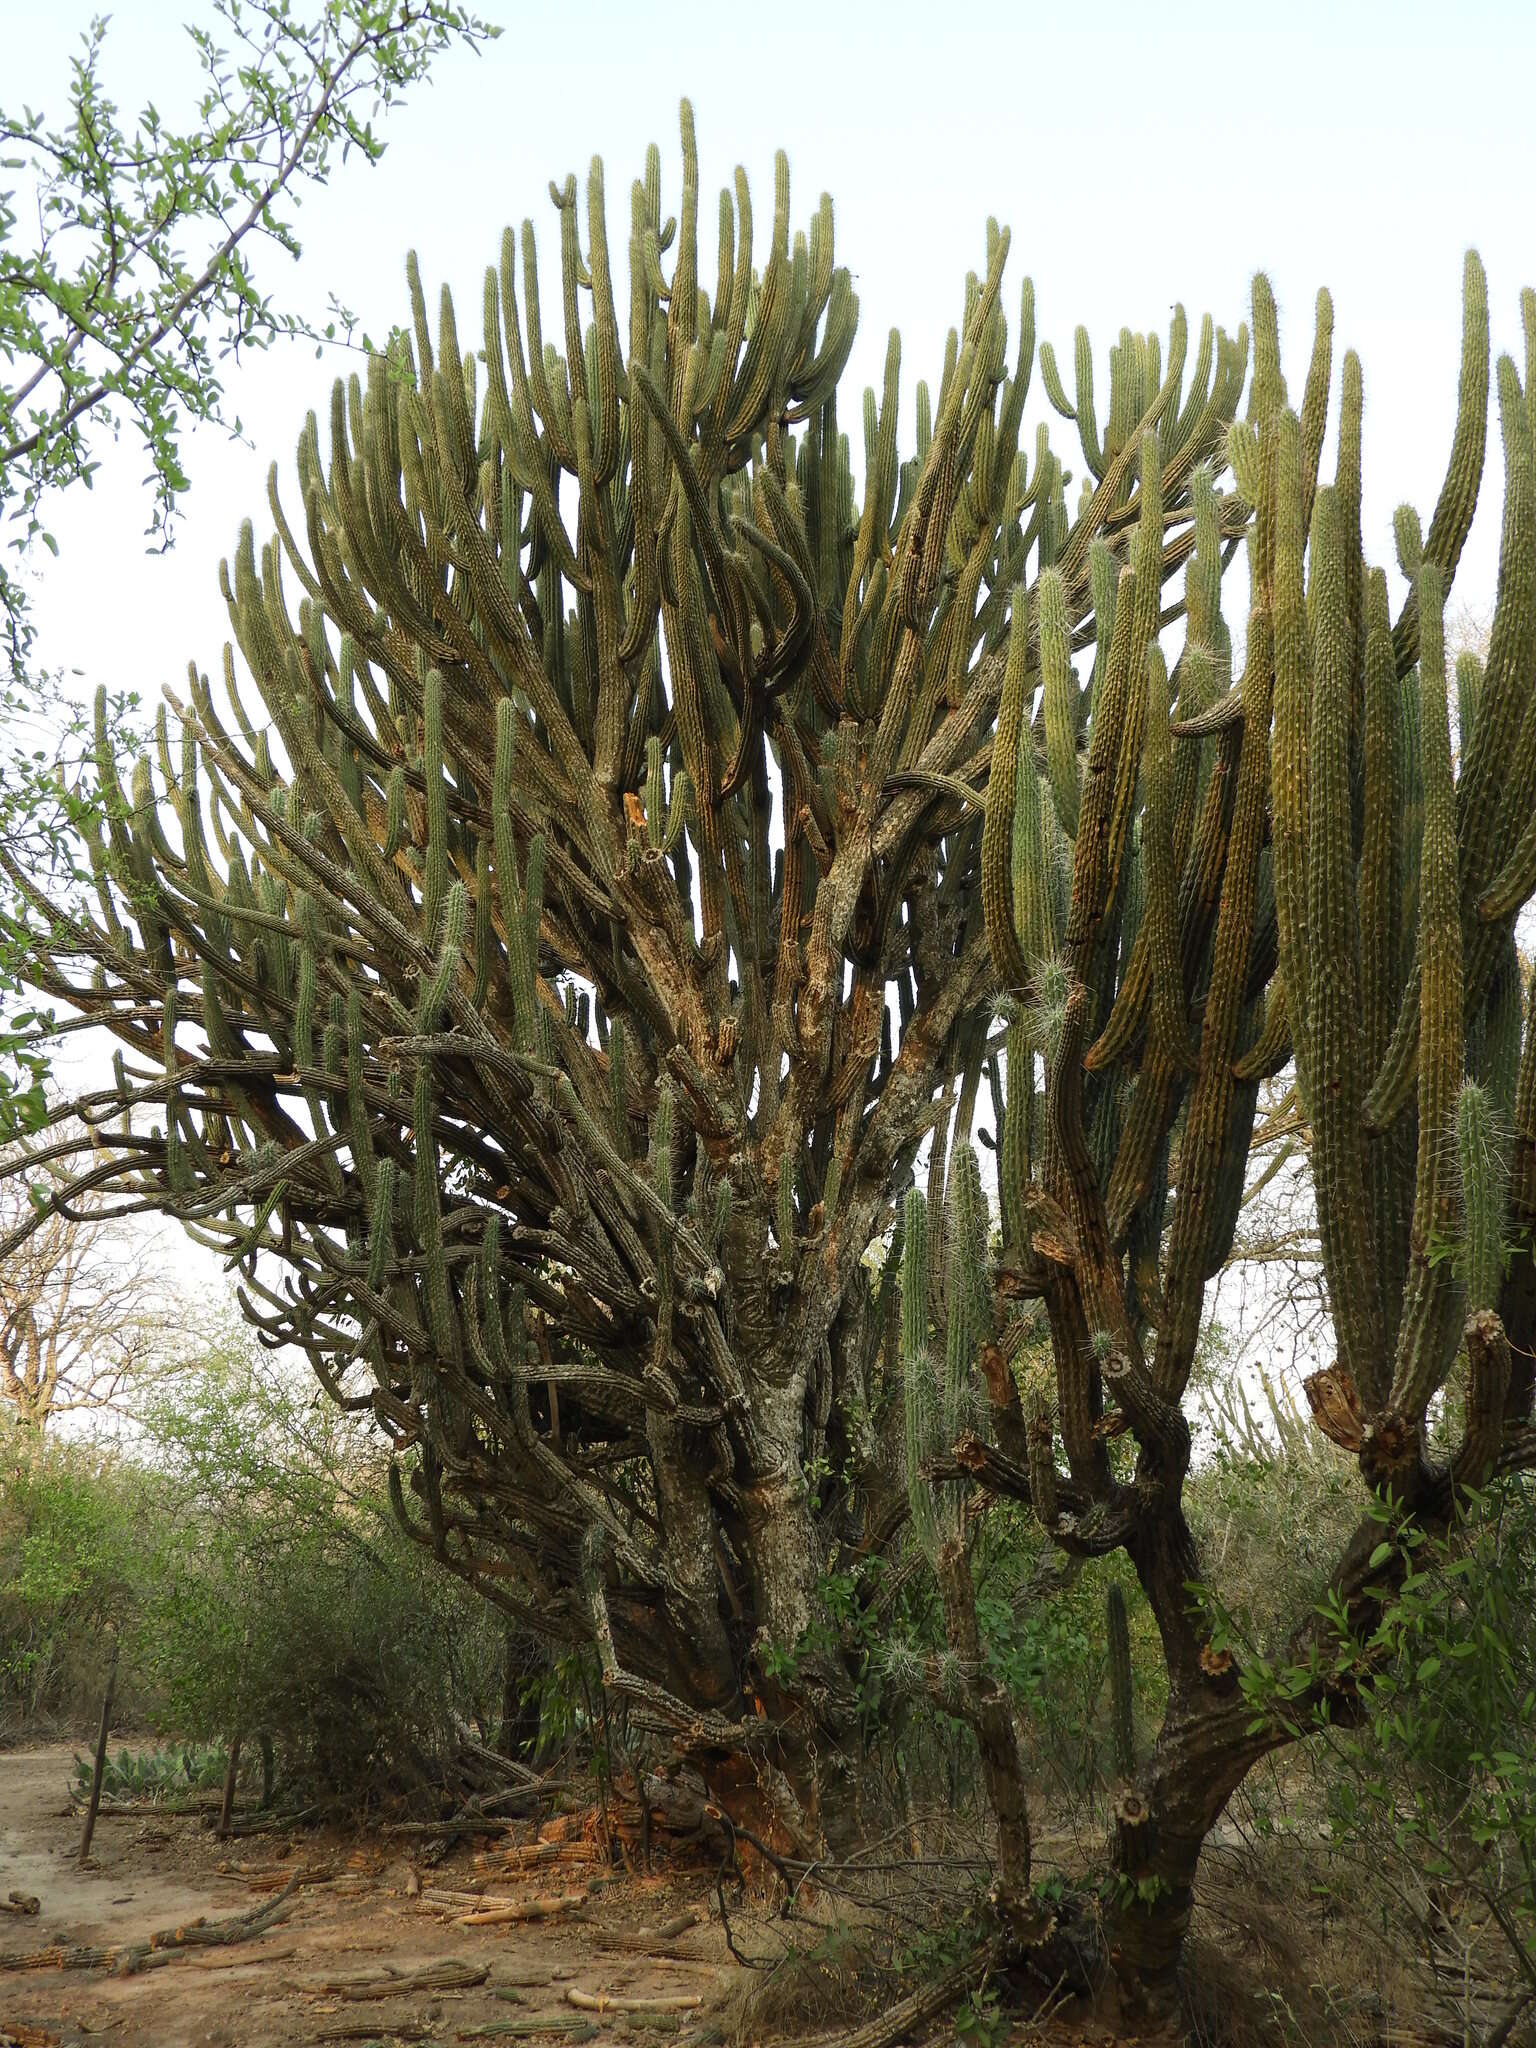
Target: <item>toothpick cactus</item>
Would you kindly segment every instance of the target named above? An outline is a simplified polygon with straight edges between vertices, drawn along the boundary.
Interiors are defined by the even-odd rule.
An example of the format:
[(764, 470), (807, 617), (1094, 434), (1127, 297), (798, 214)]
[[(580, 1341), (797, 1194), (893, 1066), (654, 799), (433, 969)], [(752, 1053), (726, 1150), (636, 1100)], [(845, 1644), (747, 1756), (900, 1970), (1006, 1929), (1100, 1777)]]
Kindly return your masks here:
[[(1115, 1858), (1134, 1888), (1112, 1931), (1123, 1976), (1142, 1989), (1172, 1981), (1200, 1838), (1255, 1757), (1288, 1735), (1254, 1725), (1230, 1651), (1212, 1640), (1188, 1588), (1211, 1582), (1183, 1513), (1191, 1440), (1184, 1411), (1208, 1287), (1229, 1256), (1263, 1121), (1306, 1134), (1336, 1358), (1309, 1388), (1318, 1423), (1358, 1457), (1363, 1477), (1424, 1527), (1444, 1524), (1458, 1489), (1536, 1455), (1527, 1351), (1536, 1335), (1536, 1299), (1509, 1245), (1529, 1247), (1536, 1222), (1536, 1019), (1522, 1024), (1512, 921), (1536, 885), (1536, 529), (1530, 396), (1536, 359), (1497, 366), (1506, 491), (1498, 601), (1488, 663), (1457, 669), (1461, 762), (1452, 761), (1444, 605), (1479, 495), (1490, 383), (1486, 283), (1475, 255), (1466, 264), (1462, 384), (1449, 469), (1426, 533), (1410, 507), (1394, 523), (1407, 599), (1392, 619), (1385, 577), (1362, 554), (1359, 364), (1344, 358), (1334, 478), (1319, 474), (1332, 380), (1332, 310), (1323, 294), (1299, 413), (1290, 408), (1272, 292), (1255, 280), (1249, 401), (1224, 434), (1233, 489), (1219, 493), (1220, 461), (1189, 465), (1164, 413), (1147, 412), (1118, 445), (1113, 618), (1109, 566), (1099, 555), (1093, 662), (1073, 750), (1065, 743), (1077, 686), (1059, 675), (1051, 569), (1013, 607), (1014, 632), (1035, 603), (1039, 667), (1009, 663), (989, 766), (987, 813), (997, 880), (982, 897), (998, 976), (1015, 1004), (1002, 1115), (1003, 1272), (1013, 1293), (1041, 1299), (1052, 1332), (1056, 1400), (1020, 1420), (1021, 1456), (1005, 1451), (1006, 1387), (996, 1443), (961, 1445), (961, 1463), (997, 1489), (1028, 1500), (1055, 1541), (1081, 1556), (1128, 1550), (1157, 1623), (1168, 1669), (1169, 1703), (1158, 1747), (1121, 1803)], [(1053, 962), (1020, 940), (1034, 912), (1006, 839), (1034, 851), (1036, 828), (1012, 750), (1038, 699), (1035, 765), (1049, 778), (1056, 821), (1073, 839), (1072, 891)], [(1334, 1579), (1343, 1614), (1364, 1639), (1391, 1588), (1372, 1572), (1380, 1525), (1366, 1518)], [(1231, 683), (1221, 583), (1233, 505), (1244, 523), (1249, 603), (1241, 678)], [(1464, 1341), (1470, 1364), (1466, 1432), (1446, 1463), (1430, 1452), (1427, 1414)], [(1172, 526), (1187, 562), (1182, 619), (1162, 608), (1158, 563)], [(1089, 467), (1103, 461), (1083, 372), (1075, 406)], [(1332, 1681), (1330, 1712), (1349, 1712), (1349, 1684)], [(1297, 1656), (1320, 1625), (1297, 1616)]]
[[(789, 1832), (819, 1840), (817, 1760), (853, 1739), (856, 1673), (832, 1649), (805, 1650), (822, 1573), (901, 1509), (899, 1374), (865, 1274), (929, 1145), (931, 1293), (954, 1304), (934, 1415), (941, 1439), (970, 1420), (969, 1357), (984, 1293), (945, 1253), (979, 1228), (967, 1140), (998, 1000), (984, 905), (1016, 869), (1027, 965), (1061, 949), (1077, 760), (1091, 723), (1071, 651), (1094, 637), (1123, 698), (1131, 623), (1143, 637), (1184, 557), (1187, 480), (1219, 460), (1241, 393), (1247, 345), (1204, 322), (1192, 362), (1182, 309), (1163, 345), (1129, 335), (1115, 353), (1105, 422), (1077, 395), (1093, 487), (1071, 511), (1072, 459), (1023, 426), (1036, 348), (1030, 282), (1004, 307), (1009, 234), (991, 223), (936, 385), (917, 384), (915, 445), (898, 446), (903, 360), (893, 334), (855, 463), (841, 384), (859, 312), (826, 197), (797, 230), (782, 156), (765, 223), (740, 172), (718, 202), (718, 257), (701, 249), (699, 165), (686, 106), (681, 197), (668, 214), (656, 150), (627, 194), (627, 279), (615, 262), (602, 164), (554, 186), (559, 284), (547, 291), (531, 222), (504, 236), (468, 333), (446, 287), (432, 319), (424, 265), (408, 261), (409, 328), (302, 426), (295, 493), (271, 473), (268, 541), (246, 525), (223, 578), (233, 641), (213, 682), (197, 666), (161, 711), (157, 746), (124, 789), (102, 732), (94, 903), (31, 905), (37, 986), (99, 1019), (123, 1048), (116, 1085), (89, 1094), (80, 1172), (130, 1205), (168, 1212), (241, 1273), (246, 1311), (267, 1340), (304, 1350), (332, 1397), (373, 1416), (397, 1448), (396, 1497), (413, 1535), (514, 1619), (561, 1640), (608, 1643), (612, 1687), (688, 1745), (786, 1760)], [(1147, 417), (1171, 467), (1166, 533), (1144, 518), (1119, 642), (1106, 620)], [(983, 813), (990, 741), (1007, 697), (1023, 837)], [(1242, 531), (1245, 509), (1205, 491), (1206, 556)], [(1046, 1135), (1030, 1111), (1010, 1110), (1003, 1142), (1015, 1164)], [(1044, 647), (1049, 741), (1028, 707)], [(1015, 1043), (1043, 1041), (1023, 988)]]

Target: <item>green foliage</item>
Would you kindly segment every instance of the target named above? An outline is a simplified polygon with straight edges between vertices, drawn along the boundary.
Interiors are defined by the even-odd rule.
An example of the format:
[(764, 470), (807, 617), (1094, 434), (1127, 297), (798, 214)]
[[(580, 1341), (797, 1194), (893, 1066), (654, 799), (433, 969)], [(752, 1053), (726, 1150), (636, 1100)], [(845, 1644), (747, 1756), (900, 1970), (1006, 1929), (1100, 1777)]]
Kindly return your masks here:
[(134, 1661), (163, 1702), (164, 1725), (198, 1740), (258, 1727), (273, 1736), (286, 1776), (343, 1800), (374, 1789), (404, 1789), (429, 1776), (435, 1757), (452, 1745), (454, 1709), (492, 1689), (494, 1632), (488, 1614), (442, 1575), (397, 1529), (379, 1473), (333, 1415), (301, 1406), (278, 1380), (241, 1360), (209, 1366), (148, 1419), (173, 1512), (158, 1535), (135, 1643)]
[[(1426, 1896), (1466, 1915), (1470, 1939), (1503, 1953), (1498, 1969), (1510, 1994), (1536, 1979), (1536, 1492), (1521, 1477), (1468, 1496), (1445, 1537), (1430, 1537), (1378, 1503), (1380, 1538), (1371, 1555), (1372, 1570), (1401, 1582), (1366, 1641), (1342, 1649), (1357, 1685), (1358, 1710), (1340, 1720), (1326, 1695), (1312, 1707), (1304, 1726), (1323, 1744), (1319, 1768), (1332, 1846), (1341, 1871), (1363, 1864), (1390, 1886), (1399, 1911)], [(1312, 1672), (1261, 1664), (1245, 1676), (1245, 1691), (1257, 1714), (1290, 1715)], [(1410, 1921), (1398, 1937), (1411, 1950), (1415, 1939)]]
[(1013, 2036), (1014, 2016), (1003, 2007), (997, 1988), (988, 1983), (962, 2000), (953, 2017), (956, 2040), (970, 2048), (999, 2048)]
[(10, 1426), (0, 1426), (0, 1715), (27, 1723), (86, 1714), (99, 1689), (104, 1659), (100, 1645), (104, 1622), (123, 1613), (137, 1599), (153, 1494), (136, 1497), (112, 1462), (62, 1447), (40, 1450)]
[(1469, 1503), (1459, 1527), (1445, 1541), (1416, 1541), (1411, 1531), (1400, 1538), (1405, 1570), (1401, 1591), (1371, 1643), (1374, 1667), (1364, 1683), (1364, 1724), (1333, 1744), (1343, 1768), (1333, 1802), (1335, 1831), (1386, 1828), (1398, 1851), (1428, 1878), (1471, 1885), (1507, 1937), (1520, 1972), (1529, 1977), (1536, 1962), (1536, 1587), (1536, 1499), (1528, 1480), (1493, 1487)]
[(476, 1722), (490, 1738), (501, 1699), (503, 1638), (488, 1611), (407, 1540), (391, 1512), (377, 1463), (336, 1416), (304, 1404), (273, 1370), (235, 1352), (181, 1378), (144, 1418), (144, 1436), (130, 1452), (92, 1461), (65, 1444), (9, 1465), (0, 1515), (0, 1703), (24, 1724), (53, 1716), (82, 1723), (99, 1701), (102, 1626), (110, 1620), (121, 1638), (121, 1711), (157, 1731), (218, 1748), (238, 1731), (272, 1740), (283, 1784), (336, 1805), (363, 1803), (430, 1784), (457, 1740), (455, 1721)]
[[(373, 126), (456, 40), (478, 45), (500, 32), (450, 0), (424, 0), (407, 10), (375, 0), (328, 0), (300, 14), (285, 0), (213, 0), (212, 26), (188, 25), (204, 81), (190, 127), (175, 127), (148, 104), (128, 131), (101, 73), (108, 18), (93, 19), (72, 62), (66, 118), (56, 127), (30, 105), (0, 113), (7, 168), (36, 190), (35, 209), (15, 189), (0, 198), (0, 319), (10, 370), (0, 393), (0, 506), (17, 529), (12, 545), (57, 547), (44, 522), (49, 495), (94, 474), (93, 438), (131, 422), (147, 446), (153, 501), (150, 535), (164, 540), (186, 485), (178, 439), (187, 419), (240, 427), (227, 410), (220, 363), (240, 349), (263, 348), (282, 335), (335, 338), (335, 320), (319, 333), (304, 316), (283, 311), (259, 288), (251, 258), (261, 241), (298, 255), (293, 213), (305, 187), (325, 184), (338, 154), (377, 162), (385, 147)], [(0, 575), (13, 659), (19, 664), (30, 645), (23, 593)]]

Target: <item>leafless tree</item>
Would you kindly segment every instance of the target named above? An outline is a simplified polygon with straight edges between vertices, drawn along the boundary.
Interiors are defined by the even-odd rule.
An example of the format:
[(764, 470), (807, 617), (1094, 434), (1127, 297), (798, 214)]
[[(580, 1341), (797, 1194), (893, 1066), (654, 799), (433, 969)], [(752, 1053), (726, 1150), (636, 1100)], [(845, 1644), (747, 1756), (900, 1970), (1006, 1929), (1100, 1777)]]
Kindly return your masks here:
[[(157, 1270), (164, 1256), (152, 1235), (101, 1214), (86, 1197), (50, 1213), (35, 1234), (22, 1240), (0, 1263), (0, 1397), (18, 1426), (40, 1437), (54, 1417), (84, 1410), (121, 1413), (131, 1390), (140, 1388), (183, 1348), (190, 1310)], [(9, 1234), (23, 1219), (36, 1187), (55, 1187), (59, 1169), (41, 1164), (36, 1172), (0, 1180), (0, 1233)]]

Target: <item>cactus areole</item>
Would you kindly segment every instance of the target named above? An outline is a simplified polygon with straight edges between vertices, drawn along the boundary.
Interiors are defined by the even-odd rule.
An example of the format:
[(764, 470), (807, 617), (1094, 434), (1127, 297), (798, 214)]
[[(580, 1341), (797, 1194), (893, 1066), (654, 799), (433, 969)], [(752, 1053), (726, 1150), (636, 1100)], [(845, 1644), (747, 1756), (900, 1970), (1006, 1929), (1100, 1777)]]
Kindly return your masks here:
[[(1254, 1758), (1273, 1746), (1187, 1590), (1208, 1577), (1181, 1506), (1191, 1439), (1182, 1409), (1208, 1289), (1230, 1252), (1261, 1098), (1279, 1076), (1309, 1143), (1341, 1394), (1363, 1478), (1425, 1524), (1448, 1516), (1457, 1489), (1529, 1458), (1536, 1298), (1528, 1249), (1536, 1210), (1536, 1035), (1523, 1021), (1513, 919), (1536, 885), (1536, 510), (1531, 443), (1536, 301), (1526, 294), (1526, 364), (1490, 363), (1483, 269), (1467, 258), (1463, 370), (1451, 458), (1428, 528), (1397, 522), (1411, 593), (1396, 617), (1361, 545), (1361, 368), (1334, 376), (1328, 295), (1293, 411), (1267, 282), (1255, 280), (1251, 325), (1119, 334), (1102, 405), (1081, 328), (1070, 389), (1048, 345), (1035, 390), (1069, 426), (1024, 423), (1037, 351), (1032, 285), (1004, 289), (1010, 237), (993, 223), (935, 386), (917, 384), (915, 445), (898, 449), (900, 345), (864, 402), (858, 480), (838, 402), (858, 309), (826, 199), (796, 231), (782, 156), (765, 222), (738, 171), (705, 263), (692, 117), (684, 108), (682, 195), (668, 218), (655, 150), (630, 192), (627, 284), (612, 265), (602, 169), (554, 187), (560, 290), (540, 295), (533, 226), (505, 234), (468, 348), (446, 289), (435, 326), (412, 258), (410, 334), (303, 427), (296, 494), (273, 474), (266, 545), (247, 526), (223, 582), (234, 639), (215, 682), (193, 669), (126, 790), (103, 744), (92, 898), (56, 908), (19, 874), (35, 986), (116, 1035), (116, 1079), (76, 1102), (78, 1188), (173, 1217), (240, 1271), (247, 1315), (393, 1442), (396, 1507), (417, 1539), (518, 1623), (598, 1652), (611, 1695), (767, 1806), (792, 1851), (809, 1855), (846, 1825), (857, 1755), (856, 1671), (815, 1617), (823, 1574), (911, 1540), (930, 1556), (1005, 1834), (1002, 1904), (1023, 1928), (1029, 1842), (1012, 1719), (977, 1675), (965, 1531), (987, 1493), (1028, 1499), (1056, 1544), (1088, 1556), (1127, 1551), (1163, 1643), (1167, 1716), (1119, 1797), (1109, 1954), (1141, 1994), (1172, 1982), (1202, 1838)], [(1441, 617), (1481, 481), (1493, 384), (1506, 472), (1497, 616), (1485, 670), (1459, 681), (1465, 729), (1453, 772)], [(1341, 1610), (1364, 1631), (1389, 1592), (1368, 1521), (1337, 1569)], [(1464, 1342), (1470, 1363), (1464, 1441), (1437, 1463), (1424, 1418)], [(1024, 1412), (1009, 1361), (1021, 1317), (1045, 1317), (1055, 1384)], [(971, 1144), (983, 1079), (998, 1163), (999, 1257)], [(1246, 549), (1242, 674), (1234, 677), (1222, 572)], [(903, 1255), (867, 1277), (921, 1176)], [(1318, 473), (1336, 383), (1336, 472)]]

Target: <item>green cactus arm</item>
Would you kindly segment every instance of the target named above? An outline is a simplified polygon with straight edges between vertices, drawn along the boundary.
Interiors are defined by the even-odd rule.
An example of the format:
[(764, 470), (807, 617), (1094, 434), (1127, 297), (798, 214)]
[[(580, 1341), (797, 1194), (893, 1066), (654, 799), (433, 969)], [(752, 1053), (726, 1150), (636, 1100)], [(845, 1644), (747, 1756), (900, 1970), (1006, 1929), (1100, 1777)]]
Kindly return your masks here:
[(1116, 1773), (1123, 1779), (1130, 1779), (1136, 1768), (1133, 1699), (1133, 1685), (1128, 1618), (1123, 1588), (1112, 1580), (1106, 1591), (1106, 1640), (1111, 1706), (1112, 1752)]
[[(981, 853), (982, 904), (988, 941), (1004, 989), (1022, 991), (1028, 984), (1031, 966), (1018, 939), (1012, 883), (1016, 791), (1027, 679), (1028, 627), (1025, 589), (1020, 585), (1014, 591), (1007, 660), (994, 735), (984, 817)], [(1030, 752), (1026, 735), (1023, 751)]]
[[(1376, 569), (1367, 576), (1363, 703), (1363, 829), (1359, 875), (1360, 987), (1360, 1052), (1365, 1074), (1375, 1075), (1385, 1057), (1402, 997), (1401, 970), (1403, 905), (1404, 817), (1402, 697), (1396, 676), (1385, 573)], [(1400, 1124), (1368, 1144), (1367, 1169), (1385, 1325), (1394, 1341), (1405, 1282), (1414, 1161), (1408, 1131)]]
[[(1536, 656), (1536, 472), (1528, 413), (1513, 362), (1504, 356), (1498, 365), (1500, 415), (1505, 461), (1505, 490), (1497, 600), (1478, 722), (1455, 794), (1460, 871), (1469, 900), (1465, 922), (1476, 947), (1466, 960), (1466, 993), (1481, 1002), (1496, 962), (1501, 934), (1492, 931), (1489, 943), (1475, 939), (1475, 915), (1492, 922), (1507, 914), (1512, 892), (1516, 902), (1532, 856), (1521, 835), (1488, 890), (1486, 913), (1473, 891), (1492, 867), (1498, 840), (1497, 827), (1507, 798), (1515, 805), (1528, 788), (1533, 756), (1520, 748), (1526, 725), (1527, 695), (1521, 683)], [(1389, 1048), (1366, 1101), (1366, 1120), (1374, 1131), (1389, 1128), (1411, 1095), (1417, 1068), (1421, 1001), (1421, 968), (1414, 962)]]
[(1047, 766), (1053, 801), (1061, 828), (1070, 840), (1076, 836), (1081, 797), (1081, 774), (1078, 758), (1078, 692), (1070, 661), (1070, 632), (1065, 587), (1058, 572), (1049, 568), (1041, 573), (1036, 586), (1035, 606), (1039, 640)]
[(1178, 928), (1177, 878), (1174, 859), (1172, 753), (1166, 664), (1155, 642), (1147, 651), (1147, 740), (1143, 766), (1144, 801), (1141, 848), (1147, 903), (1105, 1028), (1083, 1058), (1090, 1072), (1102, 1070), (1121, 1058), (1137, 1039), (1150, 1007), (1163, 1052), (1175, 1067), (1193, 1071), (1196, 1062), (1187, 1027)]
[(987, 1272), (987, 1240), (988, 1212), (976, 1153), (969, 1142), (956, 1147), (945, 1197), (949, 1211), (945, 1229), (946, 1285), (945, 1369), (941, 1418), (944, 1443), (951, 1446), (964, 1427), (970, 1403), (972, 1379), (983, 1343), (990, 1337), (992, 1325)]
[(1463, 1216), (1463, 1236), (1460, 1252), (1467, 1316), (1496, 1307), (1501, 1287), (1508, 1173), (1489, 1092), (1473, 1081), (1463, 1081), (1455, 1106), (1455, 1137)]
[(1070, 413), (1077, 425), (1085, 464), (1096, 483), (1103, 483), (1106, 457), (1100, 443), (1094, 405), (1092, 346), (1086, 327), (1079, 324), (1074, 333), (1074, 363), (1076, 399)]
[(1314, 1177), (1324, 1269), (1328, 1276), (1340, 1356), (1366, 1404), (1375, 1405), (1385, 1389), (1385, 1364), (1379, 1344), (1383, 1305), (1367, 1187), (1365, 1135), (1360, 1113), (1363, 1090), (1356, 896), (1352, 841), (1349, 754), (1355, 664), (1344, 570), (1344, 543), (1336, 495), (1328, 488), (1318, 494), (1311, 533), (1311, 586), (1308, 590), (1314, 669), (1308, 864), (1307, 935), (1311, 969), (1307, 998), (1308, 1075), (1304, 1098), (1313, 1126)]
[[(1448, 591), (1471, 527), (1481, 483), (1486, 451), (1491, 359), (1486, 274), (1476, 250), (1466, 251), (1463, 281), (1463, 335), (1457, 413), (1448, 467), (1424, 543), (1424, 557), (1440, 567)], [(1411, 591), (1393, 631), (1399, 675), (1419, 657), (1416, 593)]]
[(1390, 1390), (1391, 1407), (1416, 1423), (1448, 1370), (1460, 1327), (1459, 1284), (1450, 1253), (1460, 1236), (1462, 1216), (1454, 1149), (1455, 1113), (1463, 1077), (1463, 971), (1455, 817), (1443, 635), (1443, 580), (1438, 562), (1425, 561), (1419, 580), (1419, 635), (1425, 816), (1421, 860), (1419, 949), (1421, 1033), (1418, 1066), (1418, 1155), (1409, 1276)]
[[(1217, 741), (1214, 771), (1207, 777), (1198, 820), (1180, 884), (1180, 939), (1186, 986), (1192, 981), (1204, 956), (1221, 894), (1230, 836), (1243, 733), (1242, 724), (1225, 729)], [(1136, 1215), (1152, 1194), (1159, 1160), (1181, 1101), (1179, 1076), (1156, 1039), (1149, 1037), (1108, 1181), (1105, 1203), (1111, 1238), (1123, 1242)]]
[(1100, 927), (1118, 877), (1118, 851), (1113, 842), (1120, 760), (1139, 720), (1131, 720), (1133, 618), (1136, 592), (1135, 573), (1127, 567), (1121, 572), (1116, 600), (1114, 632), (1103, 681), (1095, 691), (1088, 758), (1075, 847), (1072, 901), (1065, 938), (1066, 955), (1073, 974), (1086, 976)]
[(1059, 416), (1075, 423), (1077, 416), (1076, 408), (1067, 395), (1060, 374), (1052, 344), (1048, 342), (1041, 342), (1039, 354), (1043, 383), (1049, 403)]
[(1179, 1196), (1168, 1250), (1164, 1285), (1165, 1313), (1157, 1344), (1155, 1381), (1165, 1401), (1181, 1396), (1194, 1360), (1204, 1288), (1211, 1205), (1226, 1151), (1247, 968), (1255, 920), (1257, 879), (1270, 772), (1268, 741), (1274, 682), (1273, 637), (1268, 614), (1258, 607), (1251, 613), (1243, 689), (1245, 710), (1230, 833), (1213, 944), (1209, 994), (1200, 1038), (1200, 1069), (1190, 1097), (1180, 1155)]
[(1275, 691), (1272, 766), (1273, 857), (1280, 971), (1287, 990), (1287, 1017), (1304, 1094), (1311, 1086), (1308, 1010), (1312, 971), (1308, 923), (1308, 844), (1310, 833), (1310, 760), (1313, 718), (1312, 648), (1304, 601), (1303, 570), (1304, 451), (1295, 415), (1285, 414), (1275, 423), (1277, 508), (1274, 589)]
[(1304, 532), (1310, 530), (1327, 419), (1332, 363), (1334, 312), (1331, 295), (1325, 288), (1319, 290), (1316, 301), (1314, 343), (1305, 384), (1300, 415), (1303, 469), (1302, 523)]
[(1186, 1019), (1184, 983), (1178, 936), (1177, 872), (1174, 838), (1174, 790), (1168, 678), (1161, 652), (1154, 642), (1147, 659), (1148, 704), (1142, 849), (1146, 875), (1147, 901), (1143, 927), (1148, 934), (1152, 980), (1152, 1020), (1163, 1051), (1176, 1066), (1194, 1069), (1195, 1056)]

